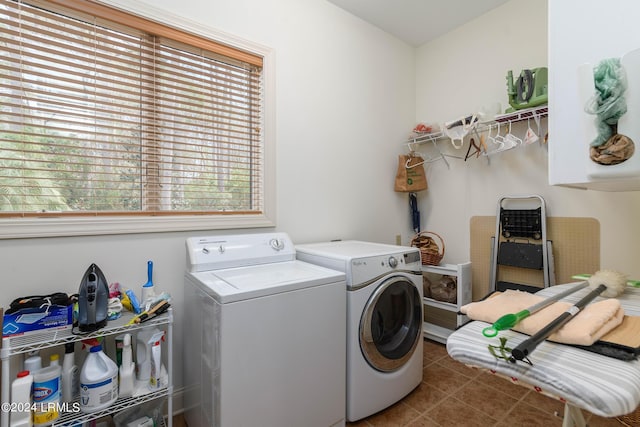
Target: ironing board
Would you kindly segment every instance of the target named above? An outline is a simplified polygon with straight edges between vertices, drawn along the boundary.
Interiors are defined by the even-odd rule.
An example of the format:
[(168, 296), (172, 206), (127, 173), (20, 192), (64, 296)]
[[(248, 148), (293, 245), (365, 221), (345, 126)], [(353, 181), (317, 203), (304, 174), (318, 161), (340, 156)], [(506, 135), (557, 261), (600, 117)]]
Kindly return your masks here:
[[(624, 361), (605, 356), (575, 347), (546, 341), (541, 344), (528, 356), (533, 365), (522, 362), (512, 363), (501, 359), (497, 359), (488, 352), (488, 345), (499, 345), (498, 337), (507, 337), (507, 347), (513, 348), (526, 339), (527, 335), (509, 330), (500, 332), (497, 338), (485, 338), (481, 331), (489, 324), (479, 321), (472, 321), (451, 334), (447, 341), (447, 351), (452, 358), (466, 365), (486, 370), (516, 384), (531, 388), (541, 393), (565, 402), (565, 413), (563, 426), (586, 426), (580, 408), (603, 417), (615, 417), (633, 412), (640, 403), (640, 360)], [(619, 299), (627, 316), (640, 316), (640, 288), (628, 287)], [(549, 297), (577, 284), (577, 282), (542, 289), (535, 294), (545, 297)], [(576, 302), (590, 291), (585, 288), (561, 300), (572, 303)]]

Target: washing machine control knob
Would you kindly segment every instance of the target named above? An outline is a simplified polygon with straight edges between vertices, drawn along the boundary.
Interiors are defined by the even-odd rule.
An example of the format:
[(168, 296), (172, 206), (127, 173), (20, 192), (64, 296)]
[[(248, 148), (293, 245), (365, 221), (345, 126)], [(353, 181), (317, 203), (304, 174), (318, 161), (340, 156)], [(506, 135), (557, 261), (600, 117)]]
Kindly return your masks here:
[(202, 249), (202, 253), (205, 254), (209, 254), (210, 252), (210, 251), (207, 247), (203, 247)]
[(390, 256), (388, 260), (389, 266), (392, 268), (396, 268), (398, 264), (398, 263), (397, 259), (393, 256)]
[(283, 240), (276, 238), (274, 238), (270, 240), (270, 245), (274, 250), (279, 251), (284, 249), (285, 244)]

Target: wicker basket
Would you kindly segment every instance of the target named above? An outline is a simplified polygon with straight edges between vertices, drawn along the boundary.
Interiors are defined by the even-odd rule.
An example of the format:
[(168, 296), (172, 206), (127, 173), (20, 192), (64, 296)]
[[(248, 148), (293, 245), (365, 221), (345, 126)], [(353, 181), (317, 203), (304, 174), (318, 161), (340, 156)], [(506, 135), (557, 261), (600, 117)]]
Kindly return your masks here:
[(640, 426), (640, 407), (628, 414), (622, 416), (616, 417), (616, 420), (624, 426), (629, 427), (636, 427)]
[[(444, 256), (445, 252), (445, 245), (441, 236), (434, 232), (424, 231), (415, 235), (411, 241), (411, 246), (418, 248), (420, 252), (422, 264), (427, 265), (438, 265)], [(432, 236), (435, 236), (439, 241), (439, 245), (435, 240)]]

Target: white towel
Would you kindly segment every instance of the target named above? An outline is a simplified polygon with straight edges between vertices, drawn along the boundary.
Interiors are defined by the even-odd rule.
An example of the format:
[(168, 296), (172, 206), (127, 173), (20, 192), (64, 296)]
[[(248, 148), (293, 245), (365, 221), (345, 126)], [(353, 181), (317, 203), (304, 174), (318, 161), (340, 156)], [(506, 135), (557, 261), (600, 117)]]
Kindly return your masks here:
[[(624, 311), (617, 299), (606, 299), (588, 305), (560, 329), (553, 333), (548, 339), (560, 343), (589, 346), (620, 324), (624, 316)], [(473, 320), (478, 320), (493, 323), (505, 314), (515, 313), (528, 308), (541, 301), (545, 298), (526, 292), (514, 290), (509, 290), (478, 302), (474, 302), (461, 307), (461, 311)], [(513, 329), (529, 335), (533, 335), (552, 321), (573, 305), (565, 302), (556, 302), (520, 321)]]

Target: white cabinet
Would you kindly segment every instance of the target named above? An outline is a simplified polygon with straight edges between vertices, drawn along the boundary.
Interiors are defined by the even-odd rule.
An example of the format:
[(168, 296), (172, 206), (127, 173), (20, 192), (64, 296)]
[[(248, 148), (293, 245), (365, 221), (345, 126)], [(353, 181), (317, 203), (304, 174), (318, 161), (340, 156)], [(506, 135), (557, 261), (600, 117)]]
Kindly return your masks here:
[[(132, 397), (120, 398), (106, 409), (92, 413), (84, 413), (73, 410), (79, 406), (72, 404), (68, 405), (70, 412), (62, 413), (53, 426), (75, 426), (108, 415), (114, 415), (123, 410), (158, 398), (167, 397), (168, 419), (168, 426), (172, 427), (172, 397), (173, 390), (172, 375), (173, 367), (171, 346), (173, 342), (172, 330), (173, 316), (171, 307), (167, 312), (140, 324), (127, 324), (133, 317), (132, 313), (126, 312), (118, 319), (108, 322), (107, 326), (94, 332), (83, 335), (73, 335), (70, 329), (45, 330), (25, 335), (3, 337), (0, 352), (2, 363), (2, 386), (1, 390), (2, 402), (10, 402), (10, 386), (12, 379), (16, 377), (16, 372), (11, 372), (12, 358), (24, 355), (30, 351), (51, 349), (55, 347), (62, 347), (67, 343), (98, 337), (111, 337), (125, 333), (136, 333), (146, 328), (155, 327), (165, 330), (166, 338), (163, 348), (168, 376), (167, 386), (157, 390), (141, 393), (137, 393)], [(0, 427), (9, 427), (9, 411), (2, 411), (0, 422)]]
[(468, 321), (468, 317), (459, 313), (460, 307), (471, 302), (472, 298), (471, 273), (471, 262), (461, 264), (423, 265), (422, 268), (423, 274), (433, 283), (444, 276), (452, 276), (457, 278), (456, 294), (456, 302), (452, 303), (440, 301), (427, 297), (423, 298), (424, 303), (425, 319), (423, 326), (423, 333), (424, 337), (443, 343), (454, 330)]
[[(597, 2), (585, 2), (581, 0), (549, 1), (548, 9), (549, 51), (549, 184), (554, 185), (563, 185), (596, 190), (615, 191), (640, 190), (640, 135), (628, 135), (634, 140), (635, 154), (628, 160), (618, 165), (608, 166), (597, 165), (589, 157), (589, 144), (597, 134), (594, 123), (595, 117), (584, 112), (585, 100), (594, 93), (592, 72), (589, 72), (593, 91), (585, 85), (585, 63), (588, 71), (604, 59), (621, 58), (640, 47), (640, 29), (637, 24), (637, 18), (640, 14), (640, 3), (623, 0), (611, 0), (605, 4)], [(640, 91), (640, 77), (636, 70), (626, 70), (628, 85), (626, 92), (628, 111), (619, 121), (621, 133), (624, 121), (637, 122)], [(636, 68), (630, 65), (626, 68)]]

